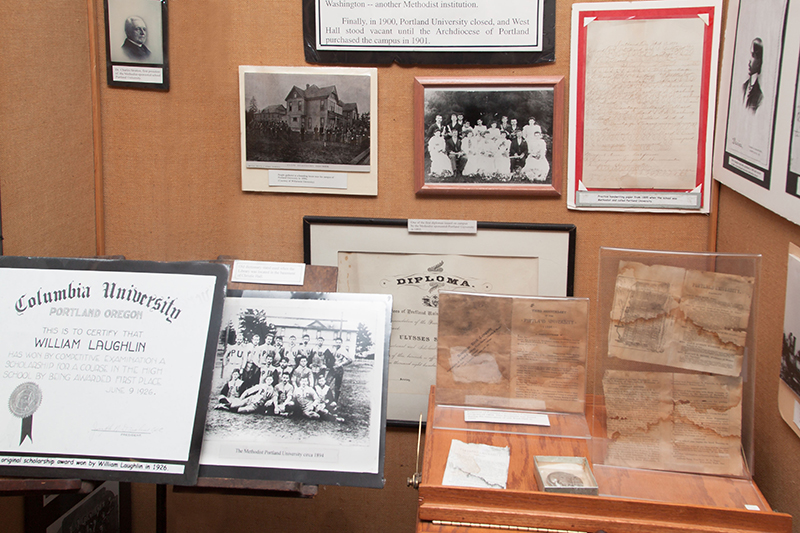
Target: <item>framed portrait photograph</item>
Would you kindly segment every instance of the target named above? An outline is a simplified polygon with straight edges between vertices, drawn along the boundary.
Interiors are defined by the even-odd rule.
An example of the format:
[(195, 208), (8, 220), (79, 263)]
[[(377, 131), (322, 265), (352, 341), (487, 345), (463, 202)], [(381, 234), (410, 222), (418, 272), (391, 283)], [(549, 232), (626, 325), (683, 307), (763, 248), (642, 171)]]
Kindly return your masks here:
[(200, 478), (227, 478), (290, 481), (312, 484), (382, 487), (385, 443), (386, 390), (391, 307), (391, 295), (269, 291), (230, 291), (225, 302), (219, 346), (216, 356), (200, 463)]
[(722, 165), (726, 169), (769, 190), (771, 174), (770, 168), (781, 59), (788, 0), (766, 0), (762, 1), (744, 0), (739, 2), (731, 71), (727, 113), (727, 126), (725, 130), (725, 151)]
[(109, 86), (164, 90), (169, 90), (167, 0), (104, 0), (106, 32), (107, 82)]
[(455, 194), (557, 196), (561, 194), (563, 100), (564, 84), (563, 77), (415, 78), (414, 90), (415, 166), (415, 189), (418, 194)]
[(534, 296), (573, 296), (576, 227), (571, 225), (478, 222), (474, 233), (416, 233), (408, 230), (415, 221), (402, 219), (378, 219), (335, 217), (304, 217), (305, 260), (307, 264), (337, 266), (339, 271), (338, 290), (342, 292), (392, 294), (393, 305), (388, 386), (387, 420), (393, 425), (416, 425), (421, 414), (426, 417), (429, 392), (436, 379), (439, 292), (443, 290), (487, 294), (514, 294)]
[(357, 195), (377, 195), (377, 70), (364, 68), (290, 67), (267, 67), (239, 66), (240, 100), (242, 190), (246, 191)]
[(798, 114), (798, 66), (800, 59), (800, 6), (784, 0), (731, 0), (728, 4), (725, 43), (721, 73), (714, 157), (714, 178), (757, 203), (797, 224), (800, 220), (800, 191), (798, 187), (800, 172)]

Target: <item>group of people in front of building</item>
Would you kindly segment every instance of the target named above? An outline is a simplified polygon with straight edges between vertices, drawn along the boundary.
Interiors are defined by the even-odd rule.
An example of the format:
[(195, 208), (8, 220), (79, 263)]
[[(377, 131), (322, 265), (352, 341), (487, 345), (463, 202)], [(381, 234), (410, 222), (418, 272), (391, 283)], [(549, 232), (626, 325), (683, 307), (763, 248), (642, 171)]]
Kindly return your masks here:
[(226, 355), (226, 365), (235, 365), (221, 390), (216, 408), (239, 413), (255, 413), (271, 415), (335, 420), (343, 423), (344, 419), (339, 413), (339, 402), (345, 367), (353, 363), (354, 359), (339, 337), (333, 338), (333, 347), (327, 348), (323, 337), (317, 337), (315, 345), (311, 345), (309, 335), (303, 335), (301, 344), (296, 344), (296, 336), (289, 337), (289, 346), (284, 346), (282, 336), (276, 336), (272, 343), (262, 345), (257, 333), (250, 342), (255, 348), (247, 350), (231, 350)]
[(455, 181), (494, 181), (507, 182), (516, 176), (521, 181), (544, 183), (548, 179), (550, 167), (547, 157), (547, 147), (542, 128), (535, 118), (530, 117), (527, 124), (520, 128), (516, 118), (502, 117), (500, 122), (491, 121), (488, 126), (479, 118), (474, 126), (460, 114), (452, 113), (449, 122), (445, 123), (441, 115), (436, 115), (435, 121), (427, 130), (427, 145), (430, 158), (430, 177), (449, 178)]

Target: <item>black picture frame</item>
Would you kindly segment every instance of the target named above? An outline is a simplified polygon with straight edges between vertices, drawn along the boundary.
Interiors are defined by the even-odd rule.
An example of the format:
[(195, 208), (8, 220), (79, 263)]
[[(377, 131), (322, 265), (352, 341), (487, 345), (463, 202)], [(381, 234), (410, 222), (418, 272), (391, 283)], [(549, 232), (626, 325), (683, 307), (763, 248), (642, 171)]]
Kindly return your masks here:
[(542, 20), (543, 24), (542, 43), (542, 52), (502, 51), (463, 51), (458, 52), (438, 51), (427, 52), (421, 51), (379, 51), (319, 50), (317, 44), (317, 3), (321, 0), (303, 0), (303, 43), (306, 62), (313, 64), (366, 64), (375, 65), (396, 63), (406, 65), (519, 65), (555, 62), (555, 22), (556, 0), (544, 0)]
[[(336, 252), (366, 252), (412, 254), (457, 254), (502, 257), (542, 257), (539, 286), (543, 288), (541, 296), (574, 297), (574, 282), (576, 239), (576, 226), (569, 224), (508, 223), (502, 222), (477, 222), (477, 234), (428, 233), (424, 234), (408, 232), (409, 220), (372, 218), (317, 216), (305, 216), (303, 220), (304, 260), (306, 264), (337, 266)], [(406, 395), (402, 403), (389, 394), (387, 410), (387, 425), (417, 427), (419, 414), (426, 414), (428, 386), (420, 386), (420, 392)], [(390, 374), (392, 365), (390, 347)]]
[(168, 0), (161, 0), (157, 3), (150, 0), (104, 0), (104, 6), (107, 84), (112, 87), (135, 88), (139, 89), (168, 91), (170, 85), (168, 43)]
[[(330, 332), (337, 327), (346, 344), (355, 345), (356, 337), (341, 334), (342, 324), (363, 315), (365, 308), (376, 312), (368, 322), (375, 342), (372, 357), (361, 358), (357, 354), (340, 382), (343, 398), (357, 388), (359, 398), (337, 399), (336, 421), (328, 411), (313, 418), (294, 413), (280, 416), (279, 412), (230, 409), (220, 410), (220, 386), (229, 339), (243, 336), (238, 328), (223, 328), (218, 355), (215, 359), (215, 379), (211, 387), (215, 394), (206, 397), (209, 404), (198, 485), (211, 486), (219, 479), (253, 481), (278, 481), (297, 482), (307, 485), (329, 485), (380, 488), (384, 487), (386, 408), (388, 392), (389, 340), (391, 333), (391, 297), (382, 295), (310, 292), (246, 290), (229, 290), (224, 318), (229, 311), (241, 305), (243, 310), (261, 313), (274, 312), (275, 316), (264, 314), (269, 319), (277, 318), (277, 330), (270, 334), (256, 326), (252, 330), (267, 336), (304, 330), (331, 338)], [(371, 368), (366, 374), (361, 370), (354, 372), (362, 377), (372, 375), (372, 383), (347, 376), (351, 369), (362, 366)], [(221, 446), (242, 450), (234, 460), (226, 453), (219, 452)], [(339, 319), (321, 318), (337, 307), (342, 310)], [(289, 305), (295, 314), (284, 314), (282, 308)], [(374, 460), (374, 470), (360, 471)], [(260, 428), (257, 439), (251, 436), (255, 427)], [(354, 305), (362, 308), (354, 314)], [(274, 460), (285, 452), (286, 457)], [(235, 340), (231, 345), (237, 352)]]
[[(194, 320), (190, 326), (197, 331), (186, 330), (185, 338), (190, 333), (205, 334), (195, 338), (196, 353), (185, 352), (182, 356), (203, 357), (196, 362), (195, 379), (189, 380), (184, 377), (169, 380), (171, 386), (186, 386), (187, 394), (192, 394), (183, 409), (184, 424), (177, 430), (185, 440), (185, 455), (176, 458), (171, 449), (161, 454), (138, 455), (141, 442), (127, 455), (121, 453), (118, 446), (105, 448), (98, 453), (86, 450), (71, 451), (59, 443), (60, 448), (43, 451), (37, 448), (17, 450), (4, 448), (0, 453), (0, 457), (11, 457), (0, 466), (0, 475), (39, 478), (66, 478), (187, 485), (196, 485), (208, 395), (211, 387), (211, 376), (229, 270), (224, 265), (207, 262), (164, 262), (123, 260), (1, 256), (0, 269), (6, 278), (24, 271), (31, 271), (31, 276), (40, 275), (46, 280), (50, 277), (57, 279), (68, 276), (75, 280), (76, 287), (92, 275), (96, 283), (100, 274), (111, 276), (117, 275), (128, 276), (132, 280), (160, 278), (159, 283), (165, 283), (165, 275), (173, 282), (169, 291), (174, 293), (176, 284), (183, 280), (206, 285), (207, 289), (200, 297), (206, 299), (202, 303), (192, 302), (207, 308), (208, 318)], [(45, 384), (73, 382), (71, 377), (51, 381), (46, 371), (38, 377), (31, 371), (23, 375), (3, 376), (5, 387), (13, 380), (32, 380), (16, 388), (27, 388), (29, 396), (43, 401), (44, 392), (36, 390), (38, 380)], [(102, 291), (95, 286), (93, 291), (88, 283), (82, 290), (84, 306), (95, 305), (99, 308), (91, 316), (96, 326), (103, 317), (99, 307), (103, 305)], [(42, 425), (34, 423), (32, 411), (27, 418), (21, 418), (21, 442), (42, 442), (39, 437)], [(163, 431), (157, 427), (154, 431), (126, 427), (127, 420), (119, 419), (120, 427), (97, 427), (97, 432), (125, 435), (154, 435)], [(126, 401), (139, 409), (134, 414), (143, 415), (149, 407), (144, 400), (158, 396), (151, 388)], [(48, 392), (52, 409), (63, 410), (70, 397), (62, 387)], [(52, 306), (71, 297), (64, 295), (65, 291), (49, 292), (42, 296), (42, 304), (35, 307)], [(75, 411), (69, 417), (60, 415), (50, 418), (70, 425), (70, 431), (85, 414)], [(3, 348), (14, 346), (7, 331), (2, 336)], [(186, 309), (180, 310), (175, 306), (172, 317), (187, 316)], [(33, 321), (22, 317), (15, 327), (22, 328)], [(174, 337), (161, 334), (158, 338), (165, 342)], [(104, 390), (105, 394), (123, 394), (118, 390)], [(52, 426), (48, 430), (52, 436), (60, 429)], [(29, 399), (26, 405), (35, 405), (34, 411), (40, 406)], [(1, 296), (17, 298), (4, 290)], [(86, 338), (82, 332), (72, 335), (81, 339)], [(109, 380), (95, 380), (100, 384), (111, 381), (109, 373)], [(161, 313), (153, 308), (147, 308), (148, 312)], [(162, 438), (160, 442), (175, 444)], [(127, 305), (139, 305), (130, 300)], [(151, 295), (151, 301), (155, 301), (157, 296)], [(157, 442), (156, 437), (150, 437), (152, 442)], [(146, 412), (152, 418), (153, 410)], [(151, 350), (149, 354), (155, 354), (158, 350)], [(127, 385), (135, 385), (134, 379)], [(132, 386), (129, 395), (134, 392)]]

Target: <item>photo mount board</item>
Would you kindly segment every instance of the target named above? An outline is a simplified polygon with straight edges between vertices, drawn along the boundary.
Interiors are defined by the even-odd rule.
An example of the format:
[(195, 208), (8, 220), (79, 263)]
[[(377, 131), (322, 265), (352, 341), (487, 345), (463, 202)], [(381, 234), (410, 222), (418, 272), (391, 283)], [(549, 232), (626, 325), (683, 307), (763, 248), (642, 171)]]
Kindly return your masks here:
[[(780, 0), (778, 9), (754, 0), (732, 0), (727, 3), (727, 15), (717, 114), (713, 175), (718, 182), (795, 224), (800, 224), (800, 190), (798, 186), (800, 134), (797, 115), (800, 105), (798, 78), (800, 61), (800, 7), (796, 1)], [(758, 77), (762, 98), (755, 111), (746, 111), (743, 90), (750, 68), (751, 53), (754, 37), (762, 40), (762, 63)]]
[[(204, 463), (200, 465), (200, 478), (281, 481), (292, 481), (310, 485), (333, 485), (375, 488), (384, 487), (385, 440), (388, 368), (388, 341), (391, 331), (391, 296), (361, 294), (250, 290), (230, 290), (227, 297), (245, 300), (252, 299), (254, 303), (261, 299), (284, 300), (315, 300), (319, 299), (352, 303), (361, 301), (385, 306), (385, 317), (375, 319), (383, 329), (382, 336), (385, 345), (375, 352), (375, 363), (381, 358), (380, 364), (381, 382), (379, 413), (379, 422), (374, 423), (371, 429), (378, 432), (377, 464), (374, 472), (337, 471), (333, 470), (314, 470), (310, 468), (277, 468), (270, 466), (216, 465)], [(242, 416), (277, 416), (275, 415), (245, 414)], [(277, 443), (278, 448), (287, 444)], [(207, 396), (208, 404), (213, 399)]]
[[(196, 484), (204, 421), (228, 272), (224, 265), (201, 262), (162, 262), (119, 260), (15, 257), (0, 257), (0, 297), (13, 311), (4, 313), (3, 335), (1, 356), (5, 367), (11, 358), (24, 364), (15, 366), (15, 375), (4, 374), (0, 386), (11, 407), (13, 395), (18, 412), (7, 410), (0, 422), (11, 434), (14, 450), (4, 443), (0, 452), (0, 475), (29, 477), (72, 478), (184, 485)], [(113, 297), (106, 303), (102, 286), (104, 280), (151, 292), (151, 306)], [(84, 297), (67, 298), (69, 307), (55, 307), (59, 300), (47, 303), (45, 282), (61, 282), (66, 287), (66, 279), (83, 288)], [(165, 419), (159, 429), (155, 410), (161, 389), (177, 389), (186, 394), (180, 405), (160, 412)], [(9, 281), (26, 280), (43, 302), (20, 312), (13, 307), (26, 291), (26, 286), (8, 287)], [(25, 350), (19, 350), (21, 335), (35, 334), (43, 353), (31, 366)], [(125, 349), (123, 337), (110, 341), (130, 323), (125, 320), (135, 320), (142, 346), (131, 343)], [(145, 360), (163, 360), (156, 372), (159, 382), (137, 383), (137, 379), (156, 379), (138, 372)], [(133, 354), (127, 364), (138, 371), (126, 374), (121, 363), (103, 361), (108, 353), (119, 355), (124, 350)], [(175, 354), (176, 342), (182, 342), (185, 356), (178, 362), (180, 373), (166, 365), (166, 354)], [(13, 317), (30, 311), (31, 322), (45, 305), (51, 309), (44, 323), (30, 324)], [(139, 399), (138, 407), (127, 412), (139, 420), (121, 420), (118, 412), (101, 413), (126, 406), (131, 400)], [(66, 414), (62, 412), (81, 400), (81, 390), (92, 397), (83, 401), (93, 409)], [(98, 435), (113, 433), (115, 437), (101, 437), (98, 444), (80, 440), (79, 432)], [(180, 323), (179, 317), (190, 322), (168, 338), (164, 329)], [(81, 333), (70, 332), (70, 337), (58, 338), (64, 328), (82, 324)], [(57, 436), (48, 435), (46, 422), (55, 420)], [(65, 382), (80, 382), (80, 390), (70, 391)], [(172, 390), (168, 390), (162, 404), (176, 400)], [(97, 401), (97, 387), (108, 396), (105, 402)], [(26, 384), (27, 400), (14, 392)], [(137, 345), (146, 356), (137, 362), (135, 357)], [(161, 345), (162, 352), (147, 349), (147, 344)], [(173, 296), (171, 310), (165, 311), (170, 292)], [(34, 380), (42, 381), (43, 387), (27, 385)], [(50, 349), (53, 366), (49, 366), (46, 349)], [(156, 297), (162, 297), (163, 306), (157, 309)], [(146, 313), (162, 314), (148, 321)], [(127, 383), (115, 380), (125, 377), (135, 378)], [(106, 355), (91, 357), (90, 349)], [(118, 331), (108, 328), (117, 319)], [(53, 392), (60, 402), (52, 404)]]

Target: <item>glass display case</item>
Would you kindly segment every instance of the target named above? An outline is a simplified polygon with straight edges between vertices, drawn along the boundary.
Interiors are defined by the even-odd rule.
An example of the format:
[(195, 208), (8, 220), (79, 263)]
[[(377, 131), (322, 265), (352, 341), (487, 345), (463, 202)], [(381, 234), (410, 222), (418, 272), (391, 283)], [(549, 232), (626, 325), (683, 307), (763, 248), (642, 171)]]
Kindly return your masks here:
[[(594, 393), (591, 406), (592, 460), (598, 480), (626, 478), (658, 475), (651, 471), (680, 474), (722, 476), (750, 481), (753, 455), (753, 419), (756, 319), (760, 263), (759, 255), (664, 252), (600, 248), (597, 338), (594, 363)], [(610, 495), (628, 495), (622, 483), (605, 483)]]
[(437, 347), (436, 397), (437, 403), (431, 423), (437, 428), (570, 437), (588, 439), (590, 435), (585, 415), (589, 301), (584, 298), (565, 298), (488, 295), (441, 291), (439, 298), (439, 317)]

